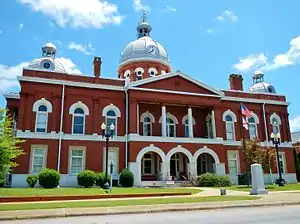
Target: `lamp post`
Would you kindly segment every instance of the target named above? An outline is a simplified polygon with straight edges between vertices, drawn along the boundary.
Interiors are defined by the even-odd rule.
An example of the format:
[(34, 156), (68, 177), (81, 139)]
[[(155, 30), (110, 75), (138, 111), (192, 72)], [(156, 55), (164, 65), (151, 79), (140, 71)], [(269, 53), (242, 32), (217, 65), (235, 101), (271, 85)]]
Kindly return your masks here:
[(103, 189), (108, 189), (110, 188), (110, 184), (108, 182), (108, 156), (109, 140), (111, 138), (113, 138), (114, 131), (115, 127), (113, 123), (110, 126), (110, 132), (108, 131), (106, 131), (106, 124), (104, 123), (103, 122), (101, 126), (102, 132), (102, 137), (106, 139), (106, 162), (105, 179), (105, 183), (103, 187)]
[(284, 186), (284, 180), (283, 180), (281, 171), (280, 166), (279, 155), (279, 151), (278, 147), (280, 144), (280, 134), (278, 133), (274, 134), (272, 131), (270, 138), (271, 137), (273, 144), (273, 146), (274, 144), (276, 149), (277, 163), (277, 168), (279, 175), (278, 187), (279, 186)]

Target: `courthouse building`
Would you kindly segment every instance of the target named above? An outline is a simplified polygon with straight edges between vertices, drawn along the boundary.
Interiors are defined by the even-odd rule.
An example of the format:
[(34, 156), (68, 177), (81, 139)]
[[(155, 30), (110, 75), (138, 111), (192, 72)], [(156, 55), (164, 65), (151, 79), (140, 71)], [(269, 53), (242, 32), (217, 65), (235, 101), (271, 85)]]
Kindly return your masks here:
[[(229, 90), (220, 90), (208, 85), (180, 71), (173, 71), (166, 49), (160, 43), (151, 38), (152, 27), (143, 16), (137, 27), (137, 39), (127, 44), (121, 54), (120, 61), (115, 78), (106, 78), (101, 72), (101, 57), (94, 57), (93, 63), (94, 75), (70, 75), (56, 57), (59, 52), (53, 44), (49, 43), (42, 47), (42, 56), (32, 61), (23, 71), (18, 78), (21, 88), (19, 93), (5, 93), (8, 108), (16, 121), (16, 136), (25, 140), (22, 147), (26, 154), (17, 159), (19, 166), (12, 170), (12, 186), (27, 186), (26, 177), (45, 168), (57, 169), (61, 175), (61, 186), (76, 186), (76, 174), (83, 170), (88, 169), (98, 172), (105, 171), (105, 158), (106, 150), (105, 140), (102, 136), (101, 124), (115, 124), (114, 137), (109, 141), (108, 162), (113, 165), (113, 178), (118, 178), (118, 174), (126, 167), (134, 173), (136, 186), (164, 185), (168, 180), (181, 181), (188, 181), (201, 174), (209, 172), (219, 175), (229, 175), (236, 184), (238, 174), (246, 170), (241, 147), (241, 139), (251, 139), (258, 137), (262, 146), (273, 146), (270, 137), (271, 132), (280, 132), (281, 136), (279, 167), (282, 171), (284, 179), (289, 182), (296, 182), (288, 115), (288, 104), (285, 96), (278, 93), (273, 86), (264, 81), (264, 74), (258, 71), (253, 74), (253, 84), (249, 87), (243, 88), (243, 79), (241, 75), (231, 74), (227, 77), (225, 73), (224, 78), (229, 78)], [(245, 118), (248, 124), (248, 129), (244, 128), (242, 123), (241, 104), (249, 110), (250, 116)], [(277, 176), (277, 164), (269, 174), (265, 174), (266, 182), (276, 181)]]

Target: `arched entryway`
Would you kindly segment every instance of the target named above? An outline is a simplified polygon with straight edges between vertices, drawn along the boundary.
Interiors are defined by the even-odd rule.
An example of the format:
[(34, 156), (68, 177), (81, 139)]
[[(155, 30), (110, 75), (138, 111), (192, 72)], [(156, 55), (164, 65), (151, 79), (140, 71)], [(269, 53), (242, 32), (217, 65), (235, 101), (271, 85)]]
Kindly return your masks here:
[(172, 155), (170, 159), (170, 175), (172, 179), (173, 180), (177, 180), (184, 181), (188, 180), (188, 169), (189, 160), (187, 156), (184, 153), (178, 152)]
[(144, 154), (141, 160), (141, 180), (144, 181), (155, 181), (160, 180), (161, 176), (161, 166), (162, 160), (161, 156), (158, 153), (151, 151)]
[(205, 173), (215, 173), (215, 161), (213, 157), (208, 153), (203, 153), (199, 155), (196, 162), (197, 164), (197, 174), (198, 176)]

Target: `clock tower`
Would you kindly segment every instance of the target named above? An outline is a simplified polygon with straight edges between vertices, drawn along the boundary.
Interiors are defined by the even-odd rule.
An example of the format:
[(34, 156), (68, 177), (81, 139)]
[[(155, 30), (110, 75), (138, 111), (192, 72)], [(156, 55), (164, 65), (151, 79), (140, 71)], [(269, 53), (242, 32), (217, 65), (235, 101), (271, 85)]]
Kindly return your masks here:
[(121, 54), (120, 63), (118, 69), (118, 75), (120, 79), (129, 79), (130, 81), (134, 81), (141, 80), (147, 78), (165, 74), (171, 72), (171, 67), (167, 53), (165, 49), (161, 44), (154, 40), (150, 36), (152, 29), (151, 25), (147, 21), (147, 16), (144, 10), (142, 16), (138, 24), (137, 29), (137, 39), (129, 43), (124, 49)]

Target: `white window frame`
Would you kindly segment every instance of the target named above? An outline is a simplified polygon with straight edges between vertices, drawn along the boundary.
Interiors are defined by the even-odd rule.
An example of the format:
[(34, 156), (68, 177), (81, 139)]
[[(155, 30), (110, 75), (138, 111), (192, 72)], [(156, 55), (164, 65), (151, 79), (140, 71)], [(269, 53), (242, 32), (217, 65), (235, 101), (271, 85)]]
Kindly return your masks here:
[[(235, 122), (237, 122), (237, 120), (236, 115), (230, 110), (228, 110), (223, 113), (223, 114), (222, 120), (225, 122), (225, 126), (226, 140), (230, 141), (234, 141), (236, 140), (235, 129)], [(232, 132), (233, 138), (231, 139), (228, 138), (227, 125), (228, 124), (232, 124)], [(226, 117), (229, 116), (232, 118), (232, 121), (226, 121)]]
[(121, 116), (121, 112), (120, 109), (116, 106), (112, 104), (110, 104), (105, 107), (104, 107), (102, 111), (102, 115), (105, 119), (105, 124), (107, 124), (107, 113), (111, 110), (115, 112), (116, 116), (115, 115), (116, 121), (116, 123), (114, 131), (114, 136), (117, 136), (118, 134), (118, 118), (122, 117)]
[[(110, 116), (106, 114), (105, 119), (105, 123), (107, 126), (108, 122), (107, 120), (109, 119), (113, 119), (115, 120), (114, 124), (115, 122), (114, 126), (115, 125), (113, 132), (113, 135), (116, 136), (117, 136), (117, 132), (118, 122), (117, 115), (115, 111), (113, 110), (109, 110), (108, 112), (107, 110), (107, 114), (109, 111), (113, 111), (116, 115), (116, 116)], [(106, 132), (108, 130), (110, 130), (110, 128), (108, 125), (106, 128)]]
[[(226, 140), (233, 140), (237, 139), (235, 137), (235, 123), (233, 119), (230, 115), (225, 116), (227, 117), (227, 116), (231, 117), (232, 121), (225, 121), (225, 128), (226, 136)], [(229, 133), (231, 134), (232, 133), (232, 138), (227, 137), (229, 136)], [(231, 128), (230, 133), (229, 131), (229, 127), (231, 127), (230, 130)]]
[[(283, 164), (283, 168), (282, 166), (283, 171), (282, 174), (286, 174), (287, 170), (286, 163), (286, 159), (285, 152), (279, 152), (279, 162), (280, 160)], [(277, 166), (278, 172), (279, 172), (280, 167), (279, 163)]]
[[(281, 120), (279, 116), (275, 113), (273, 113), (270, 117), (270, 123), (272, 128), (272, 132), (274, 132), (273, 129), (274, 131), (274, 127), (277, 127), (278, 128), (278, 132), (280, 135), (280, 127), (282, 123), (281, 124)], [(275, 119), (277, 124), (275, 125), (273, 123), (273, 119)]]
[[(75, 135), (81, 135), (85, 134), (85, 126), (86, 116), (90, 115), (89, 114), (89, 110), (86, 104), (85, 104), (80, 101), (79, 101), (75, 103), (70, 106), (69, 110), (69, 114), (72, 115), (72, 129), (71, 133)], [(84, 112), (84, 121), (83, 130), (83, 134), (78, 134), (73, 133), (74, 125), (74, 113), (77, 108), (79, 108), (83, 110)], [(79, 116), (79, 114), (76, 114), (76, 116)]]
[[(166, 127), (167, 126), (166, 128), (167, 136), (168, 137), (176, 137), (176, 121), (170, 117), (167, 117)], [(170, 127), (173, 126), (174, 126), (174, 136), (170, 136)], [(174, 122), (173, 123), (169, 123), (168, 120), (169, 119), (170, 119)]]
[(45, 169), (47, 166), (47, 156), (48, 146), (46, 145), (31, 145), (30, 160), (30, 166), (29, 173), (32, 174), (37, 174), (33, 172), (34, 160), (34, 151), (39, 149), (43, 149), (44, 150), (43, 161), (43, 168), (41, 170)]
[(77, 150), (81, 150), (83, 152), (81, 158), (82, 156), (82, 171), (85, 170), (86, 166), (86, 148), (82, 146), (70, 146), (69, 151), (69, 160), (68, 169), (68, 173), (72, 175), (76, 175), (79, 173), (73, 173), (72, 170), (72, 160), (73, 156), (72, 155), (72, 151)]
[[(189, 127), (188, 119), (188, 115), (187, 113), (184, 117), (183, 115), (182, 122), (183, 126), (184, 124), (185, 136), (185, 137), (189, 137)], [(193, 129), (195, 124), (196, 126), (196, 123), (194, 117), (192, 119), (193, 127)], [(188, 132), (188, 133), (186, 133), (186, 129)]]
[(144, 112), (140, 117), (140, 122), (142, 122), (143, 126), (143, 136), (147, 136), (145, 132), (145, 118), (150, 118), (150, 122), (147, 122), (148, 124), (150, 123), (150, 136), (152, 136), (153, 127), (152, 129), (152, 123), (155, 123), (155, 119), (153, 115), (154, 114), (152, 114), (148, 111)]
[[(254, 118), (253, 117), (249, 118), (248, 120), (249, 132), (249, 137), (252, 141), (255, 137), (258, 137), (258, 134), (257, 123), (256, 123)], [(252, 136), (251, 129), (250, 127), (253, 126), (255, 131), (255, 136)], [(253, 122), (250, 122), (249, 120), (252, 118), (253, 118)]]
[[(75, 110), (72, 116), (72, 134), (77, 135), (83, 135), (85, 134), (86, 118), (85, 114), (77, 114), (76, 115)], [(81, 133), (74, 133), (74, 123), (75, 117), (83, 117), (83, 132)], [(77, 107), (79, 108), (77, 108), (74, 110), (78, 109), (83, 109), (81, 108)]]
[[(35, 132), (40, 133), (47, 133), (48, 131), (48, 109), (46, 105), (41, 104), (41, 105), (38, 106), (38, 109), (36, 113), (35, 126)], [(45, 131), (43, 132), (39, 132), (37, 131), (38, 127), (37, 128), (38, 124), (38, 120), (40, 115), (46, 115)], [(45, 106), (47, 109), (47, 111), (39, 111), (40, 106)]]
[[(152, 136), (152, 125), (151, 118), (149, 117), (144, 117), (143, 126), (143, 136)], [(150, 120), (149, 122), (144, 120), (147, 118), (151, 119)], [(150, 129), (151, 130), (146, 130), (148, 127), (149, 125)], [(147, 135), (149, 131), (150, 135)]]
[[(152, 152), (148, 152), (144, 154), (142, 158), (142, 175), (154, 175), (155, 173), (154, 169), (155, 171), (154, 155), (156, 155)], [(144, 172), (145, 168), (145, 161), (151, 161), (151, 173), (146, 173)], [(151, 156), (151, 158), (147, 158), (143, 157), (147, 154), (150, 154)]]
[[(236, 175), (240, 173), (240, 166), (239, 155), (239, 151), (235, 150), (228, 150), (227, 152), (228, 168), (228, 173), (234, 175)], [(231, 173), (230, 170), (230, 161), (235, 161), (236, 165), (236, 167), (237, 173)], [(230, 154), (234, 154), (235, 155), (235, 159), (231, 159), (230, 156)]]
[[(51, 113), (52, 113), (52, 105), (47, 99), (43, 98), (39, 99), (41, 100), (38, 100), (33, 104), (32, 111), (36, 113), (35, 122), (35, 132), (40, 133), (47, 133), (48, 131), (48, 121), (49, 117), (48, 114)], [(37, 121), (39, 114), (46, 114), (46, 123), (45, 132), (37, 132)], [(40, 106), (45, 106), (47, 108), (47, 112), (41, 111), (38, 110)]]
[[(108, 150), (109, 151), (108, 154), (110, 154), (110, 152), (116, 152), (116, 167), (115, 166), (113, 170), (115, 174), (116, 173), (119, 173), (119, 148), (117, 147), (109, 147)], [(104, 147), (103, 150), (103, 165), (102, 169), (103, 167), (103, 172), (106, 172), (106, 147)], [(110, 175), (110, 164), (108, 164), (108, 172)]]

